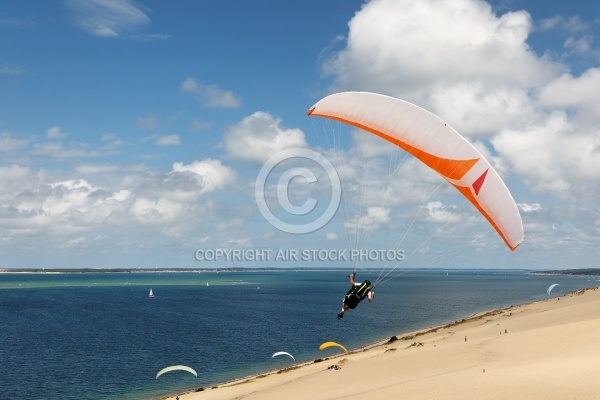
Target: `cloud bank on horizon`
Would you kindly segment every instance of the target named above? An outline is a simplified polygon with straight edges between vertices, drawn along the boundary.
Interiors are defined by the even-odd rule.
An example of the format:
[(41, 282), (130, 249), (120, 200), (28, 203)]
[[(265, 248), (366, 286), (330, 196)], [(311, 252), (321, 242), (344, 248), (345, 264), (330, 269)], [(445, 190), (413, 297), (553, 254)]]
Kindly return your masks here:
[[(593, 267), (600, 251), (600, 106), (596, 99), (600, 89), (600, 52), (595, 41), (600, 7), (592, 6), (584, 13), (568, 9), (540, 10), (543, 6), (514, 2), (471, 0), (376, 0), (347, 3), (347, 19), (305, 21), (306, 34), (320, 35), (321, 43), (301, 44), (290, 37), (299, 35), (274, 24), (246, 32), (242, 19), (229, 22), (227, 10), (189, 3), (177, 7), (124, 0), (65, 1), (44, 19), (44, 2), (39, 3), (39, 16), (17, 6), (0, 19), (0, 33), (5, 39), (21, 34), (0, 62), (0, 78), (7, 90), (0, 94), (0, 218), (2, 267), (222, 267), (193, 260), (197, 248), (347, 248), (356, 237), (358, 225), (368, 225), (369, 248), (393, 248), (407, 235), (401, 246), (416, 258), (413, 266), (557, 268)], [(326, 94), (350, 90), (377, 92), (410, 101), (439, 115), (474, 144), (489, 159), (510, 188), (524, 218), (525, 242), (512, 254), (479, 216), (461, 203), (454, 188), (444, 186), (415, 160), (404, 157), (385, 143), (348, 128), (336, 133), (328, 123), (305, 117), (306, 109)], [(278, 152), (294, 147), (316, 150), (332, 162), (344, 183), (345, 199), (351, 204), (359, 195), (363, 209), (356, 213), (343, 208), (329, 225), (308, 235), (289, 235), (275, 229), (261, 217), (254, 199), (254, 184), (261, 165)], [(312, 184), (297, 179), (288, 189), (291, 200), (327, 197), (328, 182)], [(200, 18), (198, 27), (190, 28), (176, 17)], [(37, 49), (27, 47), (44, 35), (48, 36)], [(260, 7), (246, 8), (262, 19)], [(390, 181), (390, 167), (400, 167)], [(281, 180), (268, 186), (276, 193)], [(74, 51), (58, 51), (69, 44)], [(431, 187), (441, 186), (430, 198)], [(77, 45), (87, 50), (78, 56)]]

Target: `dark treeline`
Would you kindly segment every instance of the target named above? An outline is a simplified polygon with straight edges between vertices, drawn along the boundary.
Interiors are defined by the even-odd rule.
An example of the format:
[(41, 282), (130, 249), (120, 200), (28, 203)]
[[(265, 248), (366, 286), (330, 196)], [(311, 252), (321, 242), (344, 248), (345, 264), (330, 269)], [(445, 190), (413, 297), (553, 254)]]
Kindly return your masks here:
[(580, 269), (554, 270), (534, 271), (530, 272), (533, 274), (543, 274), (566, 275), (600, 275), (600, 268), (582, 268)]

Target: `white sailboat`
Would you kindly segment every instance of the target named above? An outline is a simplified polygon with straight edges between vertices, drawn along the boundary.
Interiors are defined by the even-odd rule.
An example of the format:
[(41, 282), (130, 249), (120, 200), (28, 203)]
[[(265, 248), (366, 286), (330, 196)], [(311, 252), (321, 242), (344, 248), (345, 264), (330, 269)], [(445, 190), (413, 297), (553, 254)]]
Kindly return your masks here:
[(154, 298), (153, 290), (151, 289), (150, 288), (149, 297), (150, 298)]

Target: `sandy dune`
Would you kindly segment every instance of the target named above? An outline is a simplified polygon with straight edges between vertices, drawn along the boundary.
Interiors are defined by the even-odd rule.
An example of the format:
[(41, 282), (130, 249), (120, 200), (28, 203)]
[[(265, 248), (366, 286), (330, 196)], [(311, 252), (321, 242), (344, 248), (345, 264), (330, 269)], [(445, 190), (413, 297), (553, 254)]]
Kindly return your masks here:
[[(335, 348), (324, 352), (324, 362), (306, 364), (293, 370), (244, 379), (199, 392), (179, 395), (180, 400), (253, 399), (267, 400), (296, 399), (449, 399), (600, 399), (600, 290), (590, 289), (538, 302), (480, 314), (446, 326), (400, 335), (393, 343), (380, 343), (352, 353), (333, 356), (339, 349)], [(333, 363), (342, 368), (336, 370), (328, 369)]]

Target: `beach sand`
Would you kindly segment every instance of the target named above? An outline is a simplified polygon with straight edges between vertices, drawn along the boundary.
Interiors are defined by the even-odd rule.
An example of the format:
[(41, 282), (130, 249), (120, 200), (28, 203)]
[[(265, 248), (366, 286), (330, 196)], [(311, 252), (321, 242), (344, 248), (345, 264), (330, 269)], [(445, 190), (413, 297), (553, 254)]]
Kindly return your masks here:
[[(294, 369), (247, 378), (192, 393), (179, 394), (180, 400), (255, 399), (265, 400), (298, 399), (445, 399), (600, 399), (600, 291), (596, 288), (574, 292), (560, 297), (483, 313), (443, 326), (400, 335), (392, 342), (383, 342), (344, 355), (339, 348), (324, 349), (322, 362), (308, 363)], [(335, 363), (341, 369), (335, 370), (327, 368)]]

